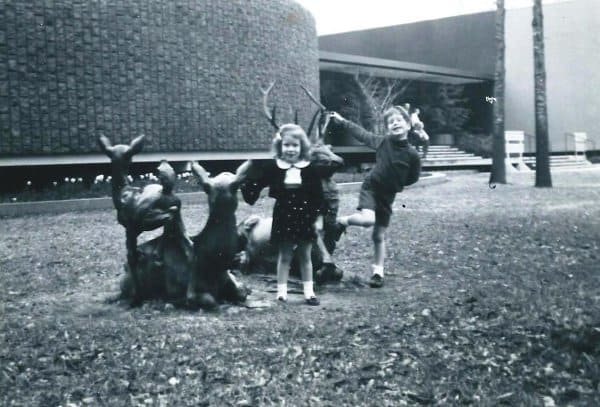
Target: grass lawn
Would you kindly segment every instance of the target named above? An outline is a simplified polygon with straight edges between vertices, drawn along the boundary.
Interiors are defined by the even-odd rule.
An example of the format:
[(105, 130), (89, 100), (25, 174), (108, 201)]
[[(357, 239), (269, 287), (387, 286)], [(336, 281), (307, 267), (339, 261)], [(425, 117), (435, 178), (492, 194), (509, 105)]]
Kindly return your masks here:
[[(534, 189), (532, 175), (519, 175), (511, 184), (488, 188), (487, 174), (452, 174), (448, 183), (409, 190), (397, 196), (389, 234), (385, 286), (377, 291), (367, 286), (372, 248), (368, 229), (350, 229), (340, 242), (335, 258), (345, 271), (343, 283), (320, 289), (321, 307), (303, 306), (300, 294), (292, 294), (287, 305), (276, 304), (272, 276), (240, 276), (254, 290), (246, 307), (223, 306), (218, 313), (188, 312), (157, 301), (136, 309), (106, 300), (116, 294), (126, 255), (124, 233), (113, 210), (1, 219), (0, 247), (1, 345), (0, 350), (0, 405), (39, 406), (151, 406), (368, 405), (379, 406), (420, 405), (600, 405), (600, 170), (554, 172), (554, 189)], [(198, 233), (207, 216), (205, 201), (182, 209), (189, 234)], [(264, 198), (253, 208), (241, 203), (237, 217), (269, 213), (272, 203)], [(340, 213), (349, 213), (356, 204), (357, 194), (343, 194)]]

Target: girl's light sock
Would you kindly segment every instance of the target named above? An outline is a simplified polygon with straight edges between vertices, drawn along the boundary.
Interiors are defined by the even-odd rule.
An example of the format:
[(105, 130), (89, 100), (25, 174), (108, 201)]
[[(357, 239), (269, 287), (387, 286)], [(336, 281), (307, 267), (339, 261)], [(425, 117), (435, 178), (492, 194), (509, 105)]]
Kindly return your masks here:
[(278, 299), (281, 298), (285, 300), (287, 300), (287, 283), (283, 283), (285, 284), (277, 284), (277, 297)]
[(337, 222), (344, 226), (349, 226), (348, 221), (349, 216), (342, 216), (344, 217), (339, 217), (337, 220)]
[(376, 265), (372, 265), (372, 273), (381, 276), (383, 279), (384, 275), (384, 271), (383, 266)]
[(306, 299), (309, 299), (313, 297), (316, 297), (314, 290), (313, 281), (304, 281), (303, 284), (303, 289), (304, 295)]

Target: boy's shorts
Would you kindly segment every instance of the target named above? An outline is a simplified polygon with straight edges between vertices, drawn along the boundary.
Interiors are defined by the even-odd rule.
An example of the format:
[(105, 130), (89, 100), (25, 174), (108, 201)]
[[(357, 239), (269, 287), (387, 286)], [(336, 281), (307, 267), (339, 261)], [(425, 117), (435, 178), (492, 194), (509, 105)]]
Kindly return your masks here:
[(396, 192), (386, 191), (368, 177), (367, 176), (361, 187), (359, 198), (359, 203), (357, 209), (370, 209), (375, 211), (376, 217), (376, 225), (387, 227), (389, 226), (392, 211), (392, 207), (396, 194)]

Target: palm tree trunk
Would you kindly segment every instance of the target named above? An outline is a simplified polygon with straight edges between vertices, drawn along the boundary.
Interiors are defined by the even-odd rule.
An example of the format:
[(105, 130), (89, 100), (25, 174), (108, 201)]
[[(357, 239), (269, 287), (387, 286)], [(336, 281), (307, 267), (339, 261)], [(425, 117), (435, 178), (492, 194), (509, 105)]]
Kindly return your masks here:
[(492, 159), (492, 165), (489, 183), (506, 183), (505, 151), (504, 120), (504, 102), (505, 98), (504, 94), (505, 82), (505, 40), (504, 35), (505, 15), (504, 0), (497, 0), (496, 19), (496, 61), (494, 83), (494, 94), (495, 100), (492, 99), (493, 107), (493, 136)]
[(535, 100), (536, 153), (536, 176), (535, 187), (552, 187), (549, 158), (549, 144), (547, 110), (546, 81), (543, 28), (543, 23), (542, 0), (534, 0), (533, 11), (533, 20), (532, 24), (533, 30), (534, 64)]

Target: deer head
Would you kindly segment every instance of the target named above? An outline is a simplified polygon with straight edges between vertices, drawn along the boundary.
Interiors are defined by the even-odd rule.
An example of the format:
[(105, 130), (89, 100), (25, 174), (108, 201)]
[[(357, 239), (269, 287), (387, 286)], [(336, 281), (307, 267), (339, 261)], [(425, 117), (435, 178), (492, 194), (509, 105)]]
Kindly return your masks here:
[(176, 174), (174, 170), (168, 162), (167, 160), (162, 160), (157, 170), (157, 177), (163, 187), (163, 193), (169, 194), (173, 191), (176, 181)]
[(111, 161), (111, 170), (112, 180), (111, 182), (113, 203), (117, 209), (121, 207), (120, 192), (123, 187), (128, 184), (127, 177), (132, 158), (136, 154), (141, 152), (145, 136), (141, 135), (132, 140), (129, 145), (119, 144), (113, 146), (109, 139), (102, 134), (97, 141), (102, 151), (108, 156)]
[(195, 162), (191, 164), (192, 171), (196, 174), (204, 190), (208, 196), (210, 212), (217, 211), (235, 211), (238, 202), (237, 193), (240, 185), (246, 178), (250, 169), (251, 161), (246, 161), (238, 167), (235, 174), (228, 172), (223, 172), (214, 177), (210, 177), (210, 175), (202, 166)]
[(132, 140), (129, 145), (119, 144), (113, 146), (107, 136), (101, 135), (98, 140), (99, 145), (102, 151), (108, 156), (111, 161), (111, 165), (113, 172), (125, 175), (128, 173), (132, 158), (136, 154), (142, 151), (145, 136), (141, 135)]
[(310, 155), (310, 161), (314, 163), (318, 163), (327, 164), (333, 162), (343, 164), (344, 162), (343, 158), (335, 154), (332, 150), (331, 145), (322, 143), (320, 139), (319, 141), (311, 146)]

